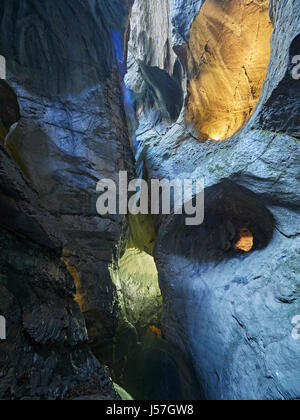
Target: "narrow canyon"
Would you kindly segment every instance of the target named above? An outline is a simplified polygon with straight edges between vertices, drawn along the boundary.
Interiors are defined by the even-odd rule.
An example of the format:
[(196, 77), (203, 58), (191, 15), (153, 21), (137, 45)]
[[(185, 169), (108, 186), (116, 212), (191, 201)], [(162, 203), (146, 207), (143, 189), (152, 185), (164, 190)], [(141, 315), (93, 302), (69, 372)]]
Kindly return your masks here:
[[(2, 0), (0, 4), (0, 66), (6, 66), (0, 81), (0, 323), (0, 400), (270, 400), (300, 400), (300, 389), (300, 141), (300, 17), (299, 0)], [(185, 210), (177, 212), (172, 201), (170, 214), (143, 212), (98, 214), (99, 180), (109, 180), (119, 186), (121, 173), (127, 173), (128, 181), (138, 180), (150, 186), (152, 180), (204, 180), (204, 221), (198, 225), (187, 225)]]

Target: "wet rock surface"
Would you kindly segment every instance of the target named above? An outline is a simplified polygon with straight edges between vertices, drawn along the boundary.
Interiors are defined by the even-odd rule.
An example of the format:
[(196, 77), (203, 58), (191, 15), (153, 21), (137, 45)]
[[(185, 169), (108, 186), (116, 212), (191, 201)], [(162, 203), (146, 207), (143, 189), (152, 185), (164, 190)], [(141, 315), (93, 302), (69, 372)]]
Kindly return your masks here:
[[(98, 400), (118, 397), (102, 364), (129, 355), (126, 367), (120, 365), (120, 373), (138, 398), (239, 399), (300, 399), (299, 341), (292, 338), (292, 319), (299, 314), (300, 187), (299, 182), (300, 151), (299, 146), (299, 81), (291, 77), (293, 55), (299, 55), (300, 14), (298, 0), (270, 0), (269, 9), (274, 30), (271, 43), (271, 56), (265, 83), (255, 112), (243, 129), (224, 142), (200, 141), (196, 128), (186, 122), (189, 83), (196, 72), (189, 67), (191, 30), (206, 0), (135, 1), (129, 33), (128, 18), (133, 0), (50, 1), (8, 0), (0, 4), (0, 52), (7, 60), (7, 81), (0, 84), (0, 247), (0, 314), (6, 316), (8, 337), (0, 343), (0, 399), (71, 399)], [(135, 101), (138, 149), (136, 159), (145, 166), (144, 176), (150, 178), (204, 178), (206, 187), (205, 222), (199, 227), (186, 227), (183, 216), (156, 217), (145, 244), (141, 233), (138, 248), (150, 254), (153, 250), (163, 300), (163, 316), (158, 329), (153, 328), (141, 347), (132, 322), (146, 327), (145, 314), (157, 321), (150, 304), (142, 314), (141, 303), (127, 295), (128, 319), (120, 312), (117, 292), (109, 271), (110, 264), (123, 256), (129, 236), (129, 221), (120, 216), (99, 217), (96, 212), (96, 183), (101, 178), (117, 179), (119, 170), (126, 170), (134, 177), (134, 165), (123, 102), (124, 92), (120, 75), (126, 70), (121, 57), (127, 50), (126, 39), (128, 43), (128, 70), (126, 81)], [(247, 253), (240, 248), (241, 232), (248, 232), (252, 244)], [(124, 274), (132, 289), (139, 280)], [(209, 57), (210, 49), (204, 45), (202, 58)], [(252, 0), (250, 7), (267, 3)]]
[[(117, 397), (107, 374), (91, 352), (88, 341), (100, 361), (105, 361), (117, 323), (117, 305), (115, 289), (108, 271), (115, 249), (127, 236), (127, 228), (122, 217), (100, 218), (96, 211), (96, 184), (100, 178), (116, 178), (119, 170), (132, 168), (131, 157), (116, 50), (124, 45), (114, 45), (112, 33), (118, 30), (121, 40), (126, 30), (128, 15), (132, 1), (54, 1), (46, 3), (14, 0), (2, 2), (0, 6), (0, 50), (7, 63), (7, 83), (12, 91), (4, 90), (1, 80), (1, 101), (7, 108), (1, 108), (1, 123), (5, 128), (5, 150), (1, 147), (1, 313), (8, 319), (8, 340), (0, 344), (1, 363), (0, 396), (6, 398), (36, 397), (41, 398), (74, 398), (81, 395), (102, 394), (113, 398)], [(11, 106), (11, 97), (19, 101)]]
[(6, 321), (7, 339), (0, 342), (0, 399), (7, 399), (66, 399), (89, 391), (102, 393), (113, 398), (117, 397), (105, 370), (96, 359), (87, 344), (88, 340), (85, 321), (78, 305), (74, 300), (75, 289), (74, 282), (61, 259), (62, 243), (53, 235), (59, 227), (54, 219), (39, 203), (39, 198), (9, 155), (0, 147), (1, 157), (0, 161), (1, 241), (0, 310)]
[[(242, 130), (225, 142), (206, 141), (200, 142), (194, 130), (185, 124), (185, 107), (175, 124), (164, 119), (158, 102), (148, 102), (147, 107), (137, 107), (139, 122), (137, 137), (149, 178), (169, 179), (204, 178), (206, 186), (205, 222), (202, 226), (193, 228), (185, 226), (184, 219), (175, 215), (165, 219), (157, 218), (155, 222), (159, 229), (154, 253), (163, 297), (164, 310), (162, 328), (165, 338), (183, 351), (194, 367), (198, 380), (198, 388), (205, 399), (299, 399), (300, 371), (297, 364), (300, 343), (292, 338), (292, 320), (299, 312), (299, 281), (300, 277), (299, 254), (299, 179), (300, 153), (298, 135), (299, 126), (297, 117), (299, 84), (291, 76), (291, 57), (297, 54), (300, 18), (297, 1), (270, 1), (270, 14), (275, 29), (271, 40), (271, 58), (260, 100), (252, 117)], [(254, 244), (248, 254), (236, 248), (240, 232), (244, 227), (253, 233)], [(144, 83), (136, 84), (136, 68), (129, 66), (128, 83), (134, 91)], [(185, 58), (182, 47), (177, 52), (184, 71)], [(189, 18), (189, 27), (193, 23), (196, 13)], [(183, 71), (182, 78), (184, 90), (186, 75)], [(183, 44), (188, 49), (188, 36)]]

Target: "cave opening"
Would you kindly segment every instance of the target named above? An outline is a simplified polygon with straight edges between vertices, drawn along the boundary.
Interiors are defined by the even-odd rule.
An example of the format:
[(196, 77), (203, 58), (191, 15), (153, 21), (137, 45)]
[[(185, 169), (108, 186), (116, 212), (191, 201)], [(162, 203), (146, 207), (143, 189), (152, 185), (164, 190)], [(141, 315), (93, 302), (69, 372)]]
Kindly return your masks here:
[(169, 252), (178, 256), (183, 256), (198, 262), (202, 262), (204, 267), (213, 264), (217, 264), (225, 260), (229, 260), (233, 258), (242, 258), (250, 253), (265, 249), (272, 239), (276, 224), (275, 218), (265, 205), (264, 201), (251, 191), (231, 181), (223, 181), (219, 184), (205, 190), (205, 212), (206, 216), (203, 224), (195, 227), (186, 227), (184, 216), (176, 214), (170, 222), (168, 229), (164, 234), (166, 242), (162, 242), (164, 246), (168, 247)]
[(188, 84), (187, 121), (195, 126), (201, 140), (214, 140), (219, 141), (228, 139), (242, 128), (252, 115), (259, 99), (265, 78), (270, 55), (270, 40), (273, 29), (268, 10), (269, 0), (254, 1), (244, 0), (206, 0), (192, 26), (187, 54), (188, 60)]
[(253, 249), (254, 242), (254, 238), (252, 233), (249, 229), (245, 228), (241, 228), (243, 229), (240, 229), (238, 234), (239, 238), (237, 242), (235, 243), (234, 248), (234, 249), (238, 251), (249, 252)]

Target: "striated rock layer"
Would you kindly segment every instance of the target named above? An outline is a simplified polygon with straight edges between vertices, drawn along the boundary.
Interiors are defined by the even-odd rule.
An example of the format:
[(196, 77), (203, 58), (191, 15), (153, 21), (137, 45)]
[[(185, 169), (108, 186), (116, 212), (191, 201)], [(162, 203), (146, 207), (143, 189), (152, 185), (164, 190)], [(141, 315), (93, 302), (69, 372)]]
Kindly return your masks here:
[[(129, 59), (127, 82), (135, 94), (139, 124), (137, 132), (140, 159), (144, 161), (149, 178), (204, 178), (206, 186), (205, 221), (200, 227), (186, 227), (182, 217), (173, 215), (166, 219), (156, 218), (155, 223), (159, 230), (154, 252), (163, 298), (164, 311), (162, 325), (165, 338), (184, 353), (191, 362), (198, 378), (198, 387), (204, 399), (299, 399), (300, 370), (297, 361), (299, 357), (299, 341), (292, 338), (293, 318), (299, 314), (300, 292), (300, 268), (299, 261), (300, 239), (300, 220), (299, 175), (300, 159), (299, 136), (299, 80), (291, 78), (292, 58), (300, 53), (300, 16), (298, 0), (282, 0), (270, 1), (270, 15), (274, 29), (271, 41), (271, 55), (266, 78), (258, 104), (253, 115), (243, 129), (224, 142), (200, 141), (196, 130), (185, 122), (185, 118), (191, 97), (173, 119), (165, 112), (168, 96), (155, 78), (151, 78), (150, 70), (145, 76), (145, 66), (152, 67), (158, 75), (157, 65), (164, 79), (178, 80), (186, 97), (190, 79), (186, 52), (195, 38), (194, 30), (199, 35), (206, 33), (198, 17), (211, 0), (189, 2), (169, 1), (170, 13), (165, 16), (165, 26), (172, 24), (172, 36), (168, 41), (173, 49), (171, 62), (177, 62), (175, 74), (156, 57), (165, 57), (165, 49), (161, 47), (150, 55), (152, 62), (144, 56), (142, 65)], [(139, 41), (147, 43), (151, 35), (152, 19), (156, 19), (155, 14), (143, 19), (143, 37), (134, 31), (130, 41), (132, 50), (142, 51)], [(260, 1), (241, 2), (249, 10), (265, 7), (266, 2)], [(228, 16), (228, 33), (238, 40), (239, 32)], [(204, 106), (200, 114), (209, 118), (209, 109)], [(252, 102), (251, 91), (245, 93), (245, 102)], [(228, 107), (229, 118), (235, 110), (235, 103)], [(144, 0), (136, 0), (140, 8), (146, 7)], [(258, 30), (260, 46), (262, 27), (254, 26)], [(205, 57), (209, 52), (203, 44), (202, 52)], [(213, 75), (218, 81), (222, 74), (218, 72)], [(177, 13), (181, 6), (185, 13)], [(243, 246), (243, 235), (248, 244)], [(244, 50), (245, 59), (251, 59)], [(214, 42), (208, 33), (209, 43)], [(214, 87), (205, 85), (206, 90)]]
[[(140, 377), (130, 385), (137, 396), (143, 384), (146, 397), (161, 389), (170, 397), (217, 399), (300, 399), (299, 341), (292, 335), (294, 318), (300, 314), (299, 259), (300, 239), (299, 150), (299, 79), (291, 77), (293, 56), (300, 55), (300, 16), (298, 0), (269, 0), (269, 19), (266, 0), (167, 0), (135, 0), (129, 29), (128, 18), (134, 0), (70, 0), (45, 2), (24, 0), (4, 0), (0, 6), (0, 54), (6, 57), (8, 81), (0, 83), (0, 247), (0, 314), (7, 318), (7, 341), (0, 341), (0, 399), (93, 399), (118, 398), (111, 381), (99, 361), (113, 365), (113, 358), (129, 361), (128, 378), (137, 367), (131, 345), (139, 347), (136, 331), (147, 327), (146, 316), (157, 323), (160, 300), (156, 284), (157, 274), (163, 297), (162, 331), (152, 324), (145, 348), (139, 354)], [(121, 216), (99, 217), (96, 212), (96, 184), (100, 177), (116, 179), (120, 170), (128, 170), (133, 177), (133, 161), (123, 100), (130, 102), (132, 97), (135, 103), (126, 103), (136, 111), (135, 119), (127, 112), (132, 125), (136, 124), (136, 165), (149, 178), (205, 178), (205, 222), (197, 227), (187, 227), (183, 217), (175, 215), (154, 218), (155, 230), (147, 218), (131, 224), (137, 235), (135, 246), (144, 252), (154, 255), (157, 272), (151, 259), (151, 274), (140, 290), (145, 301), (135, 300), (132, 292), (142, 280), (135, 269), (137, 262), (152, 258), (134, 250), (121, 259), (128, 241), (129, 222)], [(121, 273), (119, 298), (108, 268), (119, 259), (121, 263), (117, 275)], [(122, 58), (128, 52), (127, 84), (132, 92), (125, 94), (121, 78), (126, 70)], [(155, 305), (148, 305), (145, 286), (152, 289)], [(122, 311), (118, 313), (118, 299), (124, 299)], [(270, 52), (267, 43), (273, 28)], [(228, 139), (222, 143), (205, 139)], [(124, 366), (113, 366), (120, 371), (124, 375)], [(141, 383), (150, 375), (152, 382)]]
[(8, 109), (1, 109), (1, 141), (5, 142), (6, 152), (1, 145), (1, 244), (0, 311), (7, 319), (8, 340), (0, 344), (0, 398), (38, 397), (43, 398), (75, 397), (95, 393), (116, 396), (108, 377), (88, 346), (88, 340), (98, 358), (105, 362), (111, 353), (110, 348), (117, 326), (117, 302), (115, 288), (111, 280), (108, 267), (119, 244), (127, 235), (127, 228), (122, 217), (100, 218), (96, 212), (96, 183), (101, 178), (116, 178), (119, 170), (126, 169), (131, 170), (132, 160), (123, 105), (118, 52), (123, 50), (123, 41), (132, 0), (53, 1), (48, 2), (16, 0), (0, 2), (0, 52), (7, 60), (7, 82), (15, 93), (5, 90), (1, 81), (1, 101)]
[(51, 232), (59, 228), (50, 214), (40, 206), (38, 196), (7, 153), (0, 147), (0, 176), (1, 180), (0, 193), (1, 228), (0, 233), (1, 252), (0, 261), (0, 313), (6, 318), (7, 340), (0, 342), (0, 399), (71, 399), (81, 395), (97, 393), (116, 399), (115, 392), (104, 369), (95, 358), (87, 344), (88, 340), (85, 321), (78, 305), (74, 300), (75, 287), (72, 277), (68, 274), (64, 264), (61, 260), (62, 245)]
[(260, 96), (263, 83), (265, 79), (267, 67), (270, 55), (270, 39), (273, 29), (268, 12), (269, 0), (257, 2), (245, 0), (241, 1), (227, 0), (222, 2), (215, 0), (207, 0), (204, 4), (191, 29), (188, 50), (187, 49), (189, 82), (188, 87), (189, 98), (187, 108), (187, 120), (195, 125), (202, 139), (224, 140), (229, 138), (241, 128), (249, 119), (252, 114)]

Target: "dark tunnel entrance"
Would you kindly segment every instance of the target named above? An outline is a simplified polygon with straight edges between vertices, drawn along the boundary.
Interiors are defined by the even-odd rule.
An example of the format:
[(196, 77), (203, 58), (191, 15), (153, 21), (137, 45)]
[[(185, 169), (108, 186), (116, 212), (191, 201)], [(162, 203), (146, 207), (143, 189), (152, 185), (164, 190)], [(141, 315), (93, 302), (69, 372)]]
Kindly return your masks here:
[(0, 143), (4, 144), (5, 138), (9, 131), (10, 127), (20, 119), (20, 113), (18, 101), (17, 97), (15, 93), (5, 80), (0, 79)]
[(164, 232), (163, 245), (167, 246), (170, 252), (176, 255), (190, 258), (198, 262), (211, 263), (217, 263), (246, 253), (264, 249), (272, 239), (275, 226), (275, 219), (262, 200), (249, 190), (230, 181), (224, 181), (219, 184), (205, 190), (205, 216), (203, 225), (190, 227), (185, 225), (185, 215), (172, 215), (168, 226), (168, 230)]

